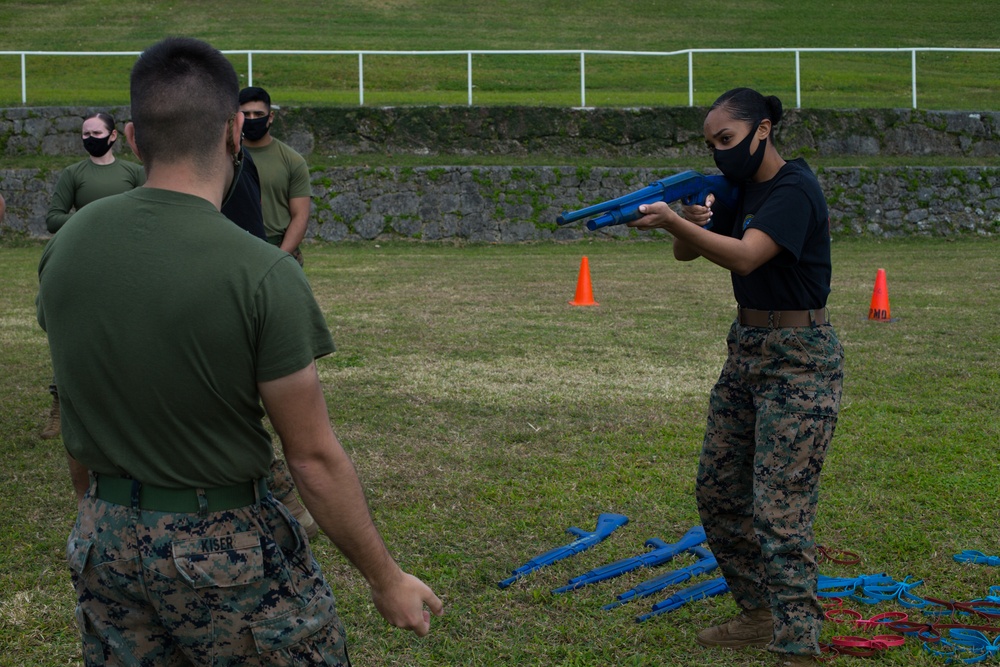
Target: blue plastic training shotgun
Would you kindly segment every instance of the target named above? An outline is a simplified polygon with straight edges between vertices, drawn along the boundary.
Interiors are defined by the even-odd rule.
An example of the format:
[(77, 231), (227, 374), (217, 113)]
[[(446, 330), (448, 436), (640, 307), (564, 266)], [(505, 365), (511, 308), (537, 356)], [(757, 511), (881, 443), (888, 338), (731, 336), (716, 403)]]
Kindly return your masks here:
[(632, 600), (650, 596), (670, 586), (682, 583), (712, 571), (718, 567), (717, 561), (710, 551), (698, 545), (687, 551), (700, 559), (693, 564), (668, 572), (657, 577), (646, 581), (623, 593), (618, 595), (616, 601), (605, 605), (603, 609), (608, 610), (618, 607)]
[(685, 589), (653, 605), (651, 612), (636, 617), (636, 622), (643, 622), (658, 615), (671, 612), (690, 602), (726, 593), (729, 589), (724, 577), (717, 578), (705, 581)]
[(551, 592), (555, 594), (568, 592), (584, 586), (606, 580), (643, 567), (653, 567), (667, 562), (680, 553), (694, 548), (707, 540), (703, 526), (697, 526), (690, 529), (677, 543), (669, 544), (657, 538), (653, 538), (646, 541), (645, 546), (654, 548), (643, 555), (631, 557), (614, 562), (570, 579), (567, 585), (555, 589)]
[(730, 209), (735, 209), (738, 202), (739, 189), (735, 184), (723, 176), (707, 176), (695, 171), (688, 170), (657, 181), (644, 188), (618, 198), (571, 212), (565, 212), (556, 218), (557, 224), (564, 225), (583, 219), (598, 216), (587, 223), (588, 230), (593, 231), (603, 227), (628, 223), (642, 217), (638, 210), (640, 206), (661, 201), (669, 203), (679, 201), (686, 205), (703, 204), (709, 194), (714, 194), (717, 202)]
[(625, 515), (610, 513), (603, 513), (598, 518), (595, 531), (585, 531), (574, 526), (567, 529), (566, 532), (577, 535), (578, 539), (565, 546), (558, 547), (533, 558), (521, 566), (512, 571), (512, 576), (497, 585), (502, 589), (508, 587), (523, 576), (548, 565), (586, 550), (605, 539), (620, 527), (628, 523), (629, 519)]

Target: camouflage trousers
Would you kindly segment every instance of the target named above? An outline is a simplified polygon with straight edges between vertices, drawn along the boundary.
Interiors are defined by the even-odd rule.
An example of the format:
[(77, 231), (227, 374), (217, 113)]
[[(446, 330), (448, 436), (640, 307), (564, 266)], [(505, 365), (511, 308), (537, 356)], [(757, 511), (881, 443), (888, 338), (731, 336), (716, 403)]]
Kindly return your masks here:
[(294, 481), (288, 469), (287, 464), (283, 459), (275, 457), (272, 460), (267, 478), (267, 486), (272, 496), (278, 501), (283, 503), (286, 498), (295, 491)]
[(68, 541), (67, 554), (78, 601), (76, 615), (82, 638), (85, 663), (88, 667), (102, 665), (148, 667), (192, 665), (220, 667), (302, 665), (349, 665), (343, 627), (335, 609), (334, 597), (310, 551), (303, 528), (270, 493), (255, 505), (202, 515), (141, 510), (96, 499), (94, 484), (80, 503), (77, 521)]
[(743, 609), (771, 608), (774, 620), (774, 634), (769, 649), (778, 653), (817, 654), (823, 615), (816, 596), (817, 570), (813, 529), (820, 473), (836, 424), (843, 382), (843, 351), (831, 325), (774, 329), (743, 326), (736, 322), (727, 337), (728, 357), (711, 395), (707, 427), (699, 464), (696, 495), (699, 512), (712, 550), (737, 604)]

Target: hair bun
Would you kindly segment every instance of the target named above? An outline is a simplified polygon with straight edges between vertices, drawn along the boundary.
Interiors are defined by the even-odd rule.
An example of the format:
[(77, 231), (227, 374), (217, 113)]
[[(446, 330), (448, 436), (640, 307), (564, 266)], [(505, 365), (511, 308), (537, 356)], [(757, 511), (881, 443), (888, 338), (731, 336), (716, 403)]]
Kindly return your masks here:
[(783, 107), (781, 101), (777, 96), (772, 95), (765, 98), (765, 103), (768, 109), (770, 118), (772, 125), (777, 125), (781, 120), (783, 116)]

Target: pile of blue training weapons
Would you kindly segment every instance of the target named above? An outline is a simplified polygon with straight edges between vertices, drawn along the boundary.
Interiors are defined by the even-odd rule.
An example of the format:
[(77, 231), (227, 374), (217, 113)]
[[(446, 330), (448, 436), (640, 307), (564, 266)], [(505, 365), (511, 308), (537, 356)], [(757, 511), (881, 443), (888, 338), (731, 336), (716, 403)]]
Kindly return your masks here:
[[(651, 549), (644, 554), (614, 562), (570, 579), (567, 584), (552, 591), (556, 595), (615, 577), (640, 568), (654, 567), (666, 563), (679, 554), (687, 552), (699, 558), (696, 562), (645, 582), (617, 596), (616, 600), (603, 608), (611, 609), (636, 599), (648, 597), (670, 586), (684, 582), (714, 570), (717, 566), (716, 560), (708, 550), (700, 546), (706, 539), (704, 528), (698, 526), (691, 529), (677, 543), (669, 544), (657, 538), (648, 539), (645, 545)], [(512, 572), (511, 577), (499, 583), (500, 588), (505, 588), (529, 573), (590, 548), (602, 541), (620, 527), (628, 523), (628, 518), (619, 514), (600, 514), (595, 531), (586, 531), (572, 526), (566, 531), (579, 537), (571, 544), (551, 550), (532, 559)], [(728, 592), (724, 578), (718, 577), (684, 589), (653, 605), (650, 612), (637, 617), (637, 623), (673, 610), (689, 602)]]
[[(679, 554), (687, 553), (698, 558), (696, 562), (646, 581), (619, 595), (602, 609), (610, 610), (632, 601), (652, 596), (668, 587), (683, 583), (712, 571), (719, 565), (710, 551), (701, 546), (706, 540), (705, 530), (700, 526), (692, 527), (678, 542), (669, 543), (657, 538), (648, 539), (644, 545), (650, 550), (643, 554), (619, 560), (569, 579), (566, 585), (553, 589), (552, 594), (565, 593), (639, 569), (655, 567), (670, 561)], [(911, 581), (909, 576), (900, 582), (884, 573), (854, 577), (830, 577), (820, 574), (816, 592), (820, 598), (848, 598), (862, 603), (895, 602), (907, 608), (919, 609), (931, 616), (959, 611), (993, 617), (1000, 616), (1000, 598), (990, 597), (965, 603), (949, 603), (932, 598), (922, 598), (910, 592), (924, 581)], [(566, 546), (556, 548), (535, 557), (512, 571), (512, 576), (498, 583), (502, 590), (532, 572), (591, 548), (628, 523), (628, 518), (620, 514), (606, 513), (599, 516), (594, 531), (586, 531), (574, 526), (565, 531), (578, 537)], [(637, 616), (635, 621), (640, 622), (677, 609), (690, 602), (722, 594), (729, 590), (723, 576), (706, 580), (679, 591), (654, 604), (649, 612)], [(953, 557), (956, 562), (1000, 566), (1000, 557), (988, 556), (976, 551), (965, 551)], [(960, 643), (965, 636), (960, 631), (955, 638), (940, 638), (941, 645), (949, 645), (949, 640)], [(989, 656), (1000, 649), (1000, 638), (983, 652)], [(925, 649), (934, 654), (944, 655), (932, 648), (925, 641)], [(906, 633), (913, 626), (901, 626), (897, 631)], [(920, 637), (928, 640), (926, 631)], [(840, 562), (855, 564), (857, 560)]]

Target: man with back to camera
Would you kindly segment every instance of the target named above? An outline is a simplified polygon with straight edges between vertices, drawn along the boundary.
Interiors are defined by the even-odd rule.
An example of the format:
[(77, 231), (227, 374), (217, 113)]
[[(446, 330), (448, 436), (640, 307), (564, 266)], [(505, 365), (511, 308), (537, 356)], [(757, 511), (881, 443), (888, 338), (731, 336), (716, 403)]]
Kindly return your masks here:
[(47, 334), (62, 390), (64, 441), (80, 506), (66, 550), (78, 599), (77, 613), (86, 664), (347, 665), (349, 661), (332, 593), (309, 550), (301, 525), (271, 496), (264, 481), (274, 450), (261, 420), (266, 409), (302, 497), (318, 524), (368, 581), (375, 606), (390, 624), (425, 635), (430, 629), (430, 613), (443, 614), (443, 604), (422, 581), (402, 571), (388, 552), (370, 516), (356, 472), (331, 427), (314, 360), (333, 351), (331, 336), (304, 274), (289, 255), (251, 237), (218, 212), (234, 178), (243, 118), (237, 107), (238, 78), (222, 53), (198, 40), (171, 37), (145, 50), (131, 73), (132, 119), (124, 133), (147, 173), (146, 186), (95, 202), (74, 216), (44, 250), (39, 269), (38, 321)]
[(239, 92), (240, 111), (244, 113), (243, 145), (251, 154), (256, 164), (260, 178), (265, 227), (268, 241), (293, 255), (302, 266), (303, 260), (299, 246), (306, 233), (310, 211), (311, 191), (309, 171), (305, 159), (293, 149), (270, 134), (270, 128), (274, 119), (270, 96), (262, 87), (248, 87)]

